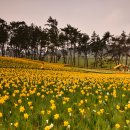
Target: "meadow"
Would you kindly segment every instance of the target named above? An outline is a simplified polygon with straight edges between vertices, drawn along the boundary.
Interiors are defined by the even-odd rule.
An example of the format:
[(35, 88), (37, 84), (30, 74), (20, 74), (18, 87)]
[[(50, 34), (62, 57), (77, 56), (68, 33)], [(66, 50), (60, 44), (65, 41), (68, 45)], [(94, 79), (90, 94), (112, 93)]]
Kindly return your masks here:
[(102, 73), (95, 73), (84, 71), (70, 67), (66, 67), (62, 64), (57, 64), (37, 61), (4, 57), (0, 57), (0, 130), (65, 130), (126, 130), (130, 130), (130, 74), (122, 73), (113, 73), (109, 74), (102, 71)]

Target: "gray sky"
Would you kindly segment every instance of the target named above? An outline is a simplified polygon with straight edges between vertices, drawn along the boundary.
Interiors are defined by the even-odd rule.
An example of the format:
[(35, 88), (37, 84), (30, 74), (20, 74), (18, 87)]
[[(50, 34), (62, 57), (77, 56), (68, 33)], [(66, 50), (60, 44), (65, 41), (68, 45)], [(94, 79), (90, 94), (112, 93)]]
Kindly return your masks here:
[(109, 31), (113, 34), (118, 35), (124, 30), (127, 34), (130, 33), (130, 0), (0, 0), (0, 17), (8, 22), (15, 21), (25, 21), (29, 26), (32, 22), (36, 25), (41, 26), (43, 27), (50, 15), (53, 18), (57, 19), (59, 25), (57, 26), (60, 28), (64, 27), (68, 24), (70, 24), (75, 27), (78, 28), (84, 33), (91, 35), (94, 30), (101, 36), (107, 31)]

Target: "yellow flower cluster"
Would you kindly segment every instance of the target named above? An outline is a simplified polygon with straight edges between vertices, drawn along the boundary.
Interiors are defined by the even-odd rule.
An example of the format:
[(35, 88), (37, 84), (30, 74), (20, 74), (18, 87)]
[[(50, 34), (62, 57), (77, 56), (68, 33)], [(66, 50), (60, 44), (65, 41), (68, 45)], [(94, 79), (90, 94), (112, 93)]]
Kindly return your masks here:
[[(70, 70), (62, 65), (54, 64), (53, 63), (51, 67), (49, 62), (42, 65), (44, 69), (23, 69), (19, 67), (15, 68), (0, 68), (0, 124), (2, 124), (2, 128), (15, 129), (17, 128), (22, 129), (42, 129), (49, 130), (53, 128), (56, 129), (103, 129), (101, 128), (108, 129), (123, 129), (124, 127), (128, 127), (125, 129), (130, 129), (130, 74), (101, 74), (87, 73), (67, 71)], [(41, 68), (41, 62), (36, 62)], [(13, 61), (18, 63), (18, 59)], [(30, 64), (23, 62), (26, 64), (30, 65)], [(28, 61), (31, 62), (35, 61)]]

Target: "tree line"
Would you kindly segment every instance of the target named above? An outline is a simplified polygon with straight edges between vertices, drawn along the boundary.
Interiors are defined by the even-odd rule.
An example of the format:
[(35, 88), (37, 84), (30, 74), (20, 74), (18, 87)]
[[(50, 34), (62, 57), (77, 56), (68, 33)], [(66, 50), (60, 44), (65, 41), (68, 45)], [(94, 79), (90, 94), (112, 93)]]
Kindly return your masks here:
[(84, 63), (84, 67), (88, 68), (89, 66), (89, 59), (91, 56), (94, 60), (92, 65), (96, 68), (99, 67), (103, 68), (105, 64), (109, 64), (113, 63), (117, 65), (121, 63), (123, 58), (124, 60), (125, 58), (125, 64), (129, 66), (129, 62), (128, 58), (130, 57), (130, 34), (127, 35), (124, 30), (119, 36), (116, 36), (112, 35), (109, 31), (105, 32), (103, 36), (101, 37), (94, 31), (90, 37), (87, 33), (82, 33), (79, 29), (67, 24), (67, 26), (63, 28), (58, 28), (58, 21), (50, 16), (47, 21), (43, 28), (41, 26), (37, 26), (32, 23), (29, 27), (24, 21), (14, 21), (9, 23), (9, 24), (4, 20), (0, 18), (0, 43), (1, 55), (4, 56), (22, 57), (49, 61), (47, 62), (52, 62), (56, 63), (60, 60), (65, 64), (69, 64), (74, 66), (76, 65), (80, 66), (80, 60), (82, 56)]

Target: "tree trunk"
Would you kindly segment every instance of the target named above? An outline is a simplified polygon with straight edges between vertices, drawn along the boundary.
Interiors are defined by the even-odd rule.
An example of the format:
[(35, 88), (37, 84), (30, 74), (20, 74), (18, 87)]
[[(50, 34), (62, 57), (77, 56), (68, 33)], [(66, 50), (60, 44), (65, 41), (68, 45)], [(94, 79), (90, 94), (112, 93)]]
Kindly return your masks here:
[(121, 54), (119, 54), (118, 57), (118, 64), (120, 64)]
[(72, 64), (72, 54), (71, 49), (69, 49), (68, 62), (68, 64)]
[(80, 64), (79, 60), (80, 56), (79, 51), (78, 52), (78, 66), (80, 66)]
[(50, 54), (50, 63), (54, 62), (53, 61), (53, 56), (54, 55)]
[(69, 61), (69, 64), (73, 65), (72, 64), (72, 51), (70, 50), (69, 60), (68, 58)]
[(76, 63), (75, 57), (76, 49), (76, 45), (74, 43), (73, 55), (73, 63), (74, 67)]
[(97, 68), (97, 53), (96, 52), (94, 57), (95, 59), (94, 67)]
[(125, 65), (128, 65), (128, 54), (126, 52), (126, 58)]
[(86, 53), (86, 65), (88, 69), (88, 57)]
[(66, 58), (67, 64), (70, 64), (70, 53), (71, 53), (69, 48), (69, 44), (67, 40), (67, 53), (68, 51), (67, 56), (67, 60)]
[(38, 52), (36, 52), (35, 56), (35, 60), (39, 60)]
[(3, 42), (2, 45), (1, 49), (2, 53), (2, 56), (5, 56), (4, 44)]
[(53, 62), (56, 63), (56, 56), (55, 51), (53, 57)]
[(103, 52), (102, 50), (100, 57), (100, 67), (103, 68)]
[(88, 69), (88, 60), (87, 53), (85, 53), (84, 60), (84, 68), (86, 68), (87, 67)]
[(58, 55), (56, 53), (56, 64), (58, 61)]
[(39, 59), (40, 60), (42, 60), (41, 52), (42, 53), (40, 50)]
[(66, 57), (67, 56), (63, 55), (63, 61), (65, 65), (66, 63)]

